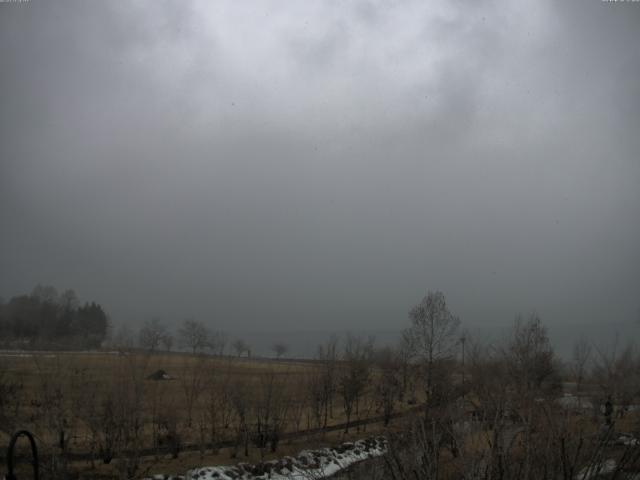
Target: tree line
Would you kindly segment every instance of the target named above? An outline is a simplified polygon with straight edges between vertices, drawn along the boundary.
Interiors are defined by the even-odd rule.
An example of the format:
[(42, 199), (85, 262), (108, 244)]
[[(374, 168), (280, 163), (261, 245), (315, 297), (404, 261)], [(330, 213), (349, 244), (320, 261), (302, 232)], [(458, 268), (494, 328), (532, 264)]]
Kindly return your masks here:
[[(177, 350), (190, 353), (193, 355), (206, 353), (211, 355), (220, 356), (228, 354), (233, 354), (238, 357), (252, 357), (252, 346), (241, 338), (231, 340), (225, 331), (211, 329), (205, 322), (192, 318), (185, 318), (175, 329), (169, 328), (158, 316), (145, 321), (135, 333), (126, 324), (120, 325), (105, 346), (118, 349), (125, 349), (138, 348), (151, 353), (171, 352)], [(282, 359), (289, 351), (289, 345), (284, 342), (274, 342), (270, 349), (275, 359)]]
[(68, 289), (60, 293), (52, 286), (37, 285), (31, 293), (15, 296), (5, 303), (0, 300), (0, 340), (4, 348), (98, 348), (107, 336), (109, 329), (109, 319), (102, 306), (94, 302), (81, 303), (73, 289)]

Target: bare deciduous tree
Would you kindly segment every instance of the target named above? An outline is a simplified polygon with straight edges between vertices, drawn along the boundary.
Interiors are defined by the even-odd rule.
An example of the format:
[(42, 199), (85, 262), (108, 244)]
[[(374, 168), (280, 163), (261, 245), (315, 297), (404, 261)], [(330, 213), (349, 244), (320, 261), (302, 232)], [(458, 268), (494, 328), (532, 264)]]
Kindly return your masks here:
[(235, 415), (233, 424), (235, 428), (235, 437), (234, 446), (231, 452), (231, 458), (236, 458), (239, 446), (243, 444), (245, 457), (249, 455), (250, 426), (249, 424), (251, 412), (250, 396), (247, 389), (247, 385), (242, 382), (236, 380), (230, 386), (230, 397), (234, 410)]
[(180, 378), (180, 382), (184, 396), (187, 417), (186, 424), (189, 429), (192, 425), (193, 413), (195, 406), (205, 390), (206, 384), (207, 357), (203, 356), (199, 356), (195, 358), (191, 357), (184, 357)]
[(174, 341), (174, 337), (169, 332), (162, 337), (161, 343), (167, 352), (170, 352), (173, 346)]
[(305, 391), (307, 394), (307, 402), (309, 406), (309, 410), (307, 420), (307, 428), (311, 428), (312, 420), (314, 427), (319, 428), (326, 426), (329, 400), (327, 396), (326, 379), (324, 369), (317, 367), (305, 377)]
[(640, 359), (636, 356), (635, 347), (632, 343), (627, 344), (625, 348), (619, 351), (617, 339), (612, 348), (608, 350), (596, 347), (597, 355), (594, 361), (593, 376), (600, 386), (604, 398), (611, 396), (613, 401), (618, 405), (618, 415), (623, 415), (631, 401), (640, 391)]
[(153, 319), (146, 321), (139, 332), (139, 345), (143, 348), (149, 350), (150, 352), (154, 352), (158, 349), (167, 333), (167, 330), (165, 326), (158, 317)]
[(546, 329), (542, 324), (539, 316), (534, 311), (526, 321), (521, 316), (517, 317), (513, 327), (511, 336), (504, 351), (505, 357), (508, 367), (510, 385), (514, 394), (511, 400), (511, 414), (518, 418), (523, 427), (522, 434), (524, 443), (523, 478), (530, 478), (533, 467), (535, 457), (538, 453), (534, 447), (535, 443), (533, 434), (541, 416), (545, 414), (544, 403), (541, 399), (553, 399), (560, 389), (560, 382), (554, 359), (554, 353), (549, 340)]
[(583, 337), (575, 343), (573, 347), (572, 357), (570, 367), (573, 378), (576, 384), (576, 392), (580, 392), (581, 387), (587, 370), (588, 362), (590, 361), (592, 352), (592, 345)]
[(398, 352), (389, 348), (385, 348), (376, 352), (375, 359), (375, 363), (378, 368), (379, 374), (374, 379), (374, 392), (377, 408), (383, 411), (384, 425), (388, 425), (397, 402), (400, 398), (401, 390), (401, 381), (399, 377), (402, 373), (400, 365)]
[(281, 342), (277, 342), (272, 345), (272, 351), (276, 354), (276, 358), (279, 359), (288, 352), (289, 348), (287, 344)]
[(221, 331), (216, 331), (211, 334), (210, 341), (208, 346), (213, 354), (219, 356), (223, 356), (227, 345), (228, 339), (227, 334)]
[(181, 346), (189, 348), (194, 355), (208, 346), (210, 341), (210, 333), (207, 327), (203, 323), (193, 319), (185, 319), (181, 327), (178, 331), (178, 334)]
[(344, 412), (346, 417), (345, 433), (348, 433), (351, 420), (353, 414), (359, 415), (360, 403), (370, 376), (370, 366), (373, 349), (373, 339), (364, 340), (358, 337), (348, 335), (346, 341), (343, 356), (343, 362), (338, 383), (338, 389), (343, 401)]
[(410, 330), (404, 330), (396, 349), (396, 356), (401, 380), (399, 396), (399, 400), (402, 401), (407, 393), (409, 394), (409, 402), (415, 403), (415, 369), (412, 361), (415, 355), (415, 348), (413, 344), (413, 337)]
[(553, 382), (557, 373), (554, 362), (554, 353), (549, 340), (546, 329), (543, 325), (538, 314), (534, 312), (526, 321), (519, 315), (515, 320), (510, 339), (505, 350), (505, 354), (509, 363), (511, 379), (518, 392), (524, 397), (528, 398), (541, 394), (546, 387), (550, 388), (557, 387)]
[(265, 374), (261, 375), (260, 384), (253, 392), (253, 408), (251, 409), (253, 422), (253, 433), (254, 441), (261, 454), (261, 460), (264, 460), (265, 449), (268, 445), (272, 453), (276, 451), (285, 423), (290, 402), (290, 396), (288, 386), (283, 380), (282, 375), (277, 375), (274, 371), (270, 371)]
[(224, 433), (230, 429), (234, 412), (232, 382), (232, 374), (230, 369), (223, 371), (216, 369), (210, 369), (207, 381), (207, 385), (205, 403), (205, 418), (208, 424), (209, 438), (212, 445), (212, 452), (217, 453), (221, 442), (224, 438)]
[(233, 342), (232, 346), (238, 357), (241, 357), (243, 353), (248, 352), (249, 352), (249, 347), (245, 342), (245, 341), (241, 339), (238, 339)]
[(324, 411), (323, 418), (323, 426), (326, 426), (330, 417), (333, 418), (333, 401), (337, 386), (338, 350), (338, 343), (339, 339), (336, 335), (332, 335), (325, 344), (318, 345), (317, 360), (321, 366), (318, 379), (319, 383), (314, 386), (319, 386), (322, 391), (316, 392), (316, 400), (319, 400)]
[(452, 357), (454, 348), (458, 339), (457, 332), (460, 320), (449, 311), (444, 294), (438, 291), (433, 292), (429, 291), (419, 304), (413, 307), (408, 314), (412, 324), (405, 335), (411, 338), (409, 342), (424, 368), (425, 391), (427, 403), (427, 411), (433, 402), (435, 394), (438, 390), (435, 383), (437, 379), (445, 376), (444, 362)]

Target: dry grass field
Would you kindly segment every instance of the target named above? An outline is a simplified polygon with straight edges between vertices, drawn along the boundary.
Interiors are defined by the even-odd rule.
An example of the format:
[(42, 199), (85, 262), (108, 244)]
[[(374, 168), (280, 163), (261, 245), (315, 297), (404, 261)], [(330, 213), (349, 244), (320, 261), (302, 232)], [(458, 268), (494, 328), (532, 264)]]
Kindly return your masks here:
[[(147, 353), (138, 351), (89, 353), (51, 352), (28, 353), (4, 352), (0, 357), (0, 446), (3, 454), (11, 432), (24, 428), (36, 434), (45, 478), (140, 478), (153, 474), (182, 474), (192, 467), (246, 462), (255, 463), (297, 453), (304, 449), (326, 446), (383, 432), (400, 446), (398, 459), (413, 449), (429, 451), (413, 417), (394, 420), (386, 427), (382, 421), (386, 375), (383, 363), (370, 362), (350, 416), (351, 426), (346, 433), (345, 389), (364, 365), (342, 361), (303, 361), (220, 357), (174, 353)], [(522, 461), (531, 444), (539, 456), (555, 442), (564, 441), (572, 449), (585, 442), (582, 454), (575, 453), (576, 465), (589, 462), (589, 449), (597, 448), (602, 439), (603, 417), (599, 407), (596, 384), (583, 386), (594, 393), (592, 410), (564, 410), (557, 401), (561, 391), (543, 401), (535, 396), (530, 406), (539, 412), (530, 417), (496, 416), (497, 426), (476, 414), (487, 414), (494, 400), (514, 402), (509, 389), (485, 391), (487, 380), (478, 372), (467, 377), (470, 387), (464, 403), (454, 389), (449, 400), (435, 416), (454, 442), (444, 436), (435, 456), (445, 472), (452, 475), (477, 460), (481, 464), (495, 457), (495, 432), (509, 447), (513, 461)], [(624, 433), (637, 435), (640, 411), (632, 409), (616, 418), (611, 440)], [(420, 407), (408, 404), (409, 397), (420, 404), (425, 398), (408, 394), (393, 397), (394, 414), (403, 414)], [(607, 455), (619, 455), (620, 447), (607, 447)], [(153, 379), (158, 371), (166, 372), (166, 379)], [(451, 377), (454, 384), (460, 386), (456, 374)], [(26, 473), (29, 466), (22, 464), (20, 469)], [(544, 454), (551, 458), (554, 447)], [(395, 369), (396, 380), (402, 376)]]
[[(382, 424), (353, 427), (351, 431), (307, 432), (320, 427), (331, 427), (347, 421), (337, 385), (337, 373), (341, 367), (336, 362), (333, 385), (325, 387), (322, 383), (325, 365), (309, 361), (256, 359), (204, 356), (176, 353), (151, 354), (140, 352), (73, 353), (69, 352), (7, 353), (0, 355), (0, 380), (6, 393), (0, 406), (4, 424), (0, 433), (0, 446), (7, 446), (11, 430), (26, 429), (36, 434), (45, 469), (94, 478), (112, 478), (151, 473), (183, 473), (185, 469), (196, 465), (234, 463), (238, 461), (258, 461), (297, 452), (305, 448), (339, 442), (380, 431)], [(380, 415), (380, 407), (374, 394), (374, 384), (380, 373), (372, 369), (368, 382), (351, 417), (352, 421)], [(162, 369), (169, 379), (156, 380), (148, 377)], [(321, 394), (324, 387), (333, 389), (322, 404)], [(399, 408), (409, 408), (405, 401)]]

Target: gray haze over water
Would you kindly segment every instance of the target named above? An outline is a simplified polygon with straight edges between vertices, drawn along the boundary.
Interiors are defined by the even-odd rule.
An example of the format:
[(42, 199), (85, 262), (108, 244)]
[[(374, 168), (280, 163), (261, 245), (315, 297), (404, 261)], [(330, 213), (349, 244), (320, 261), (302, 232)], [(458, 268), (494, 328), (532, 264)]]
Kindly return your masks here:
[(75, 289), (81, 298), (102, 303), (115, 323), (137, 324), (155, 315), (170, 323), (193, 317), (230, 332), (395, 331), (408, 325), (407, 312), (430, 288), (444, 291), (452, 309), (469, 329), (508, 324), (518, 312), (537, 310), (552, 333), (619, 322), (638, 334), (640, 299), (640, 4), (587, 1), (306, 2), (34, 1), (0, 4), (0, 292), (5, 300), (40, 283)]

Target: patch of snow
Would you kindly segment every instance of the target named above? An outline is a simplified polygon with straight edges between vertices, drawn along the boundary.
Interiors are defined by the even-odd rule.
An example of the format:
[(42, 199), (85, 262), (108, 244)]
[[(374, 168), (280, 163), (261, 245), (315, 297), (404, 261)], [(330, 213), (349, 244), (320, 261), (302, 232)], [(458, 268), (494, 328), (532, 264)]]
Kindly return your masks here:
[(599, 476), (608, 474), (614, 472), (617, 466), (615, 459), (609, 459), (597, 465), (591, 465), (586, 467), (581, 470), (575, 478), (577, 480), (588, 480), (596, 478)]
[(640, 444), (640, 442), (635, 438), (631, 435), (627, 434), (622, 434), (616, 439), (615, 443), (618, 445), (632, 446), (636, 446)]
[(557, 399), (556, 402), (562, 406), (563, 408), (581, 410), (589, 410), (593, 409), (593, 403), (589, 399), (582, 397), (575, 396), (570, 394), (565, 394), (564, 396)]
[(302, 451), (295, 457), (286, 456), (280, 459), (257, 464), (240, 463), (232, 466), (223, 466), (201, 467), (190, 470), (183, 476), (154, 475), (151, 480), (269, 480), (319, 479), (328, 477), (358, 462), (383, 455), (388, 450), (385, 437), (377, 437), (350, 443), (345, 443), (337, 447)]

